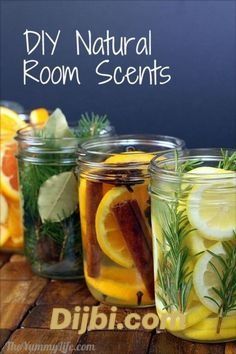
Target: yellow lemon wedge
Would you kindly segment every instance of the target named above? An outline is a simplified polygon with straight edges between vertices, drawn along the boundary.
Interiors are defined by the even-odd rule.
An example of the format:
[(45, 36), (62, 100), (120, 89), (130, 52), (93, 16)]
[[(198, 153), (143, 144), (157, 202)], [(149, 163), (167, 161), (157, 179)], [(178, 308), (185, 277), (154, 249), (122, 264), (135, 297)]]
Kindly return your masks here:
[(147, 206), (148, 193), (147, 190), (147, 184), (142, 184), (140, 185), (132, 186), (133, 193), (129, 191), (125, 186), (118, 187), (114, 187), (107, 192), (103, 197), (101, 201), (97, 210), (96, 217), (96, 227), (97, 239), (100, 246), (103, 252), (112, 260), (116, 263), (126, 268), (130, 268), (134, 265), (133, 260), (127, 246), (121, 231), (114, 215), (113, 216), (112, 207), (116, 204), (122, 202), (126, 200), (136, 199), (140, 208), (143, 213)]
[(193, 340), (200, 341), (210, 341), (208, 340), (214, 341), (218, 341), (230, 339), (234, 339), (236, 336), (236, 326), (229, 328), (222, 328), (218, 334), (215, 329), (196, 329), (194, 325), (193, 327), (187, 329), (182, 332), (181, 332), (180, 336), (186, 338)]
[(192, 326), (201, 321), (210, 315), (211, 311), (209, 311), (206, 307), (201, 304), (194, 302), (192, 306), (188, 310), (183, 313), (178, 312), (180, 311), (174, 310), (168, 313), (163, 307), (162, 302), (157, 298), (156, 301), (157, 312), (160, 318), (161, 324), (163, 329), (167, 329), (167, 330), (175, 332), (176, 331), (180, 331)]
[[(221, 286), (221, 281), (218, 276), (223, 276), (223, 266), (221, 262), (218, 257), (222, 257), (224, 259), (226, 255), (226, 251), (221, 242), (218, 242), (203, 253), (197, 262), (194, 268), (193, 275), (193, 283), (196, 294), (203, 305), (211, 311), (218, 314), (219, 308), (217, 304), (221, 305), (221, 300), (218, 294), (213, 290), (215, 289), (220, 290)], [(229, 315), (233, 315), (236, 313), (236, 309), (229, 312)]]
[[(200, 167), (191, 171), (191, 177), (196, 178), (196, 183), (189, 193), (187, 200), (187, 214), (190, 224), (204, 237), (209, 240), (221, 241), (233, 239), (234, 235), (234, 231), (236, 227), (236, 173), (234, 179), (230, 178), (228, 181), (222, 180), (230, 173), (232, 176), (233, 171), (225, 171), (221, 169), (210, 167)], [(197, 175), (206, 175), (206, 182), (197, 184)], [(211, 178), (213, 173), (216, 178)], [(196, 177), (193, 177), (195, 173)]]
[[(218, 324), (219, 319), (216, 315), (212, 315), (197, 323), (194, 327), (194, 329), (201, 330), (214, 330), (216, 331)], [(223, 317), (220, 329), (235, 328), (236, 326), (236, 317), (235, 315), (233, 316), (229, 316)]]

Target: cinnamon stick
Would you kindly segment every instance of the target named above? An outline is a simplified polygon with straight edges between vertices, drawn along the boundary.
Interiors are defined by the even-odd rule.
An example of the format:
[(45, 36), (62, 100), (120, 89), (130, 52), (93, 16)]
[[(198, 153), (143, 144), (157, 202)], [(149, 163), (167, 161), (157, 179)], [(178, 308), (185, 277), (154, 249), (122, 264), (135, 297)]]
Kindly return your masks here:
[(136, 218), (139, 222), (141, 228), (143, 232), (143, 236), (144, 236), (148, 246), (151, 253), (152, 255), (152, 237), (147, 225), (143, 217), (143, 215), (136, 200), (130, 200), (129, 202), (132, 209), (134, 213)]
[(97, 209), (102, 197), (102, 183), (98, 182), (94, 182), (87, 180), (86, 183), (86, 236), (85, 234), (86, 240), (86, 251), (87, 271), (88, 275), (95, 278), (99, 276), (100, 272), (101, 250), (97, 240), (95, 225), (95, 218)]
[(154, 298), (154, 285), (153, 262), (152, 255), (151, 236), (148, 228), (144, 220), (138, 204), (136, 200), (126, 200), (126, 201), (116, 204), (112, 209), (116, 218), (125, 241), (130, 252), (133, 258), (135, 264), (143, 280), (145, 286), (151, 298)]

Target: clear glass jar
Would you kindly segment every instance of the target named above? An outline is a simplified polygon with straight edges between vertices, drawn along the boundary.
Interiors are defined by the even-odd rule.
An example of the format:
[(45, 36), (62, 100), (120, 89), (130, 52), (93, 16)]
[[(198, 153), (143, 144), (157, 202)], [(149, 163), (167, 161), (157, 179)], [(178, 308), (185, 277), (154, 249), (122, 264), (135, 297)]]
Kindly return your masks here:
[(236, 339), (236, 203), (236, 152), (231, 151), (223, 152), (218, 149), (202, 149), (198, 150), (186, 150), (177, 156), (171, 153), (164, 155), (164, 160), (159, 162), (157, 158), (152, 160), (150, 169), (151, 177), (151, 216), (152, 222), (156, 308), (161, 321), (167, 330), (177, 336), (185, 339), (202, 342), (220, 342)]
[(80, 141), (76, 137), (56, 138), (43, 138), (40, 134), (41, 127), (28, 127), (19, 131), (16, 139), (19, 147), (18, 159), (20, 183), (23, 199), (25, 238), (25, 253), (32, 266), (33, 271), (39, 275), (52, 278), (69, 279), (74, 279), (83, 277), (83, 268), (80, 223), (77, 190), (77, 178), (74, 172), (76, 164), (76, 154)]
[(181, 149), (185, 146), (182, 140), (175, 138), (163, 136), (152, 136), (126, 135), (112, 138), (100, 139), (82, 144), (79, 157), (78, 166), (80, 177), (79, 198), (84, 260), (84, 272), (87, 285), (91, 293), (98, 301), (119, 306), (143, 307), (154, 305), (154, 293), (151, 231), (150, 218), (150, 204), (148, 192), (149, 175), (148, 170), (149, 161), (157, 154), (173, 149)]
[(1, 134), (0, 139), (0, 149), (1, 153), (0, 166), (0, 207), (1, 211), (0, 216), (0, 227), (1, 231), (0, 242), (0, 251), (13, 252), (22, 252), (23, 246), (23, 231), (22, 212), (20, 200), (17, 161), (15, 155), (17, 151), (17, 145), (14, 139), (14, 133), (10, 133)]

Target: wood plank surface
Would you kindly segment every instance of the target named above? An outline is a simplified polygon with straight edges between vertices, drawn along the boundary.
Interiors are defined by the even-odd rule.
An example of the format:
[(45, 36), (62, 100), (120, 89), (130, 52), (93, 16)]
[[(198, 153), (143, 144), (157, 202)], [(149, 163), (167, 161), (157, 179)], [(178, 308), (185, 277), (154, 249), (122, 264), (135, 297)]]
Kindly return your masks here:
[(152, 338), (150, 345), (149, 352), (151, 354), (224, 354), (224, 350), (225, 344), (207, 344), (195, 343), (178, 338), (171, 335), (166, 332), (155, 334)]
[(99, 303), (93, 298), (88, 289), (84, 280), (80, 280), (72, 282), (73, 281), (60, 281), (56, 280), (50, 282), (45, 289), (39, 298), (37, 302), (38, 305), (47, 304), (51, 304), (55, 305), (59, 304), (72, 305), (70, 304), (79, 305), (95, 305)]
[[(33, 353), (42, 354), (63, 353), (62, 348), (67, 348), (65, 354), (72, 354), (80, 337), (73, 331), (58, 331), (39, 329), (26, 329), (19, 329), (14, 332), (8, 341), (4, 346), (2, 350), (2, 354), (16, 354), (17, 352), (21, 354), (28, 354)], [(21, 349), (18, 351), (16, 350)]]
[(6, 253), (1, 253), (0, 251), (0, 268), (9, 260), (10, 256), (10, 254)]
[[(32, 308), (22, 323), (21, 327), (32, 328), (40, 328), (49, 329), (52, 315), (53, 308), (57, 307), (56, 306), (48, 305), (39, 305)], [(66, 305), (68, 306), (63, 305), (63, 308), (67, 309), (73, 313), (74, 307), (73, 305)]]
[(0, 329), (0, 351), (1, 349), (11, 334), (11, 331), (9, 330), (4, 329)]
[[(151, 333), (146, 332), (132, 331), (93, 331), (82, 335), (78, 345), (88, 345), (92, 346), (92, 350), (96, 353), (109, 354), (140, 354), (147, 353), (149, 344), (151, 337)], [(78, 349), (75, 354), (89, 353), (87, 350), (82, 350)]]
[[(22, 346), (19, 352), (23, 354), (30, 354), (34, 351), (38, 354), (62, 354), (61, 347), (66, 354), (75, 354), (93, 352), (100, 354), (206, 354), (236, 354), (236, 342), (209, 344), (194, 343), (177, 338), (163, 331), (146, 330), (142, 326), (135, 330), (125, 330), (125, 317), (129, 314), (134, 312), (140, 315), (141, 320), (146, 313), (155, 312), (155, 308), (135, 309), (117, 308), (114, 330), (99, 330), (88, 331), (80, 337), (77, 329), (71, 331), (71, 325), (62, 330), (50, 330), (50, 325), (53, 308), (60, 307), (68, 309), (73, 316), (76, 305), (82, 308), (89, 305), (89, 315), (93, 306), (98, 306), (98, 312), (110, 316), (112, 312), (110, 306), (98, 303), (90, 294), (84, 280), (70, 281), (49, 280), (33, 274), (24, 256), (20, 255), (8, 255), (0, 253), (0, 354), (15, 354), (18, 347)], [(123, 327), (122, 331), (119, 326)]]

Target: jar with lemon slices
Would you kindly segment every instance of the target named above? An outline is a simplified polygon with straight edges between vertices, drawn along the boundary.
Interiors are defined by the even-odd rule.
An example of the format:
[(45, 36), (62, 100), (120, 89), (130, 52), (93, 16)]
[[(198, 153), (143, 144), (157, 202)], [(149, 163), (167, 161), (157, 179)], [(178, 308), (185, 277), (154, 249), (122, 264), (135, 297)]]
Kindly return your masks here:
[(236, 339), (236, 151), (208, 149), (186, 150), (178, 154), (171, 153), (164, 155), (165, 159), (160, 162), (157, 158), (152, 160), (150, 169), (151, 177), (151, 208), (153, 237), (155, 288), (155, 299), (157, 311), (160, 319), (164, 319), (166, 329), (173, 334), (184, 339), (202, 342), (217, 342), (228, 341)]
[(86, 282), (91, 293), (99, 301), (120, 306), (142, 307), (154, 305), (154, 286), (152, 244), (150, 217), (150, 203), (148, 191), (149, 177), (148, 166), (151, 159), (157, 154), (161, 156), (162, 152), (174, 149), (181, 149), (185, 146), (182, 140), (175, 138), (163, 136), (119, 136), (112, 138), (98, 139), (82, 144), (78, 163), (78, 167), (80, 176), (79, 197), (81, 224), (84, 258), (84, 271)]
[(1, 209), (0, 218), (0, 251), (6, 251), (11, 252), (22, 251), (23, 245), (23, 233), (22, 212), (20, 200), (20, 196), (18, 178), (18, 172), (17, 161), (15, 155), (17, 151), (17, 145), (14, 139), (17, 130), (26, 126), (26, 123), (21, 119), (17, 113), (6, 107), (0, 107), (0, 124), (1, 128), (0, 141), (0, 211)]

